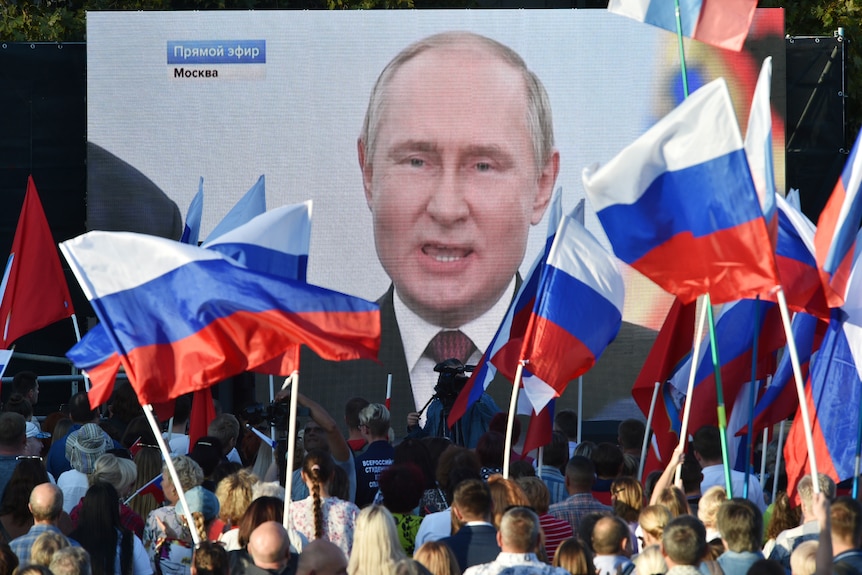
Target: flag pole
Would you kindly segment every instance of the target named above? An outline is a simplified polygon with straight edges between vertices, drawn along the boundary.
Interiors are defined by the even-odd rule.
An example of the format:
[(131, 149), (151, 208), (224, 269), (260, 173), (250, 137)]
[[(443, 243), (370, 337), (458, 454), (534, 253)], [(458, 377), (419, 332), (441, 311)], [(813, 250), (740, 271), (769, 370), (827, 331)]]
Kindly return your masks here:
[(756, 298), (752, 352), (751, 385), (750, 384), (748, 423), (747, 432), (745, 438), (744, 460), (745, 468), (745, 478), (742, 497), (747, 499), (749, 488), (748, 484), (750, 473), (750, 467), (749, 463), (750, 455), (750, 449), (754, 436), (753, 430), (754, 412), (756, 405), (758, 387), (757, 374), (758, 350), (759, 346), (761, 301), (759, 294)]
[(578, 407), (577, 430), (577, 443), (580, 444), (582, 440), (583, 404), (583, 376), (578, 376)]
[(385, 406), (387, 410), (391, 410), (391, 401), (392, 379), (392, 375), (393, 374), (389, 373), (387, 378), (387, 382), (385, 400)]
[[(274, 402), (275, 395), (274, 390), (274, 376), (270, 374), (268, 377), (269, 389), (269, 393), (270, 405)], [(270, 424), (270, 437), (272, 441), (275, 441), (276, 435), (276, 428), (274, 424)]]
[(200, 537), (195, 526), (194, 518), (187, 502), (184, 491), (169, 451), (165, 443), (154, 414), (153, 406), (149, 403), (143, 406), (143, 410), (149, 424), (153, 432), (158, 445), (163, 455), (171, 480), (174, 485), (180, 501), (183, 506), (184, 513), (194, 545), (197, 546), (200, 542)]
[[(709, 302), (701, 299), (701, 311), (695, 333), (693, 342), (692, 359), (690, 363), (690, 372), (684, 404), (678, 447), (684, 451), (687, 443), (689, 416), (690, 417), (691, 402), (698, 360), (700, 354), (701, 336), (703, 330), (706, 317), (706, 309), (709, 305)], [(675, 474), (675, 482), (679, 482), (681, 477), (681, 466), (677, 466)]]
[(854, 475), (852, 487), (852, 495), (855, 500), (857, 498), (860, 470), (860, 465), (862, 458), (862, 402), (860, 402), (859, 408), (859, 412), (857, 416), (857, 430), (855, 456), (854, 471)]
[(509, 468), (511, 460), (512, 441), (512, 437), (514, 425), (514, 419), (516, 415), (518, 394), (521, 383), (523, 370), (526, 360), (520, 360), (517, 367), (510, 401), (505, 439), (504, 456), (504, 460), (502, 474), (504, 479), (508, 479), (509, 475)]
[(760, 473), (760, 479), (761, 491), (765, 485), (766, 469), (766, 460), (768, 444), (768, 439), (769, 427), (764, 428), (762, 443), (762, 451)]
[(651, 427), (654, 415), (654, 412), (661, 383), (662, 382), (655, 382), (646, 424), (646, 431), (644, 434), (637, 477), (638, 481), (642, 481), (642, 479), (648, 447), (650, 439), (650, 435), (649, 431)]
[(781, 466), (781, 462), (783, 455), (783, 446), (785, 434), (785, 420), (781, 420), (779, 427), (779, 433), (776, 458), (773, 475), (772, 502), (774, 503), (777, 496), (778, 486), (778, 478)]
[[(70, 317), (72, 321), (72, 323), (76, 338), (76, 342), (80, 343), (81, 339), (80, 329), (77, 320), (76, 314), (72, 313)], [(89, 392), (90, 388), (90, 381), (88, 376), (86, 372), (82, 372), (83, 377), (85, 386), (85, 391)], [(75, 375), (78, 369), (73, 366), (73, 375)]]
[(294, 371), (285, 381), (282, 387), (283, 390), (288, 386), (292, 387), (290, 395), (288, 423), (288, 432), (286, 457), (285, 494), (283, 522), (283, 526), (288, 530), (289, 522), (289, 513), (292, 496), (292, 483), (293, 465), (295, 457), (297, 426), (296, 417), (298, 405), (298, 392), (299, 375), (298, 371)]
[(724, 470), (726, 492), (728, 500), (733, 498), (727, 438), (727, 421), (721, 376), (721, 365), (717, 347), (717, 340), (715, 330), (715, 326), (714, 315), (709, 294), (707, 294), (705, 298), (707, 309), (711, 345), (710, 346), (716, 390), (717, 415), (719, 432), (722, 452), (722, 459)]
[(542, 478), (542, 467), (544, 463), (544, 446), (540, 446), (537, 451), (537, 464), (536, 473), (537, 477)]
[(804, 428), (805, 437), (809, 460), (810, 471), (812, 478), (812, 485), (814, 493), (820, 493), (820, 485), (818, 473), (810, 419), (808, 409), (795, 341), (793, 337), (790, 318), (783, 288), (779, 286), (777, 292), (777, 297), (787, 342), (787, 350), (790, 355), (799, 402), (800, 411)]

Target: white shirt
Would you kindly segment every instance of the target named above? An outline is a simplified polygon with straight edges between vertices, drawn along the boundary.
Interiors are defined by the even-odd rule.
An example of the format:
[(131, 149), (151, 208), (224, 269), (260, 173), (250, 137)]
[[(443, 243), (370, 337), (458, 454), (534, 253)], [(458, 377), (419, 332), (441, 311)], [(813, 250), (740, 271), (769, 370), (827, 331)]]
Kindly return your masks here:
[(72, 469), (61, 474), (58, 479), (57, 485), (63, 493), (63, 511), (69, 514), (72, 510), (86, 494), (89, 487), (87, 475), (74, 469)]
[[(402, 300), (396, 289), (394, 297), (394, 311), (401, 333), (405, 356), (410, 375), (416, 410), (420, 410), (433, 396), (438, 374), (433, 371), (435, 364), (433, 360), (423, 355), (429, 343), (442, 328), (431, 324), (412, 311)], [(491, 342), (514, 296), (516, 281), (513, 277), (503, 296), (483, 315), (457, 328), (470, 338), (477, 349), (467, 360), (467, 364), (478, 364), (485, 349)], [(420, 426), (425, 424), (425, 411), (420, 418)]]
[(185, 434), (173, 433), (166, 433), (163, 434), (164, 439), (169, 442), (169, 448), (172, 455), (187, 455), (189, 450), (189, 436)]

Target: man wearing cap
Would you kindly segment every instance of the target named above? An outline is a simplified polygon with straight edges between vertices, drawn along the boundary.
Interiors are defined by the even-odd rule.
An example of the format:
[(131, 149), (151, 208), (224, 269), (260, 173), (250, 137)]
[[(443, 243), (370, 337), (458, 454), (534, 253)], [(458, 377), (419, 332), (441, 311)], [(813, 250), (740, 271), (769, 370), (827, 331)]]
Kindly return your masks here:
[(25, 420), (23, 416), (17, 413), (3, 412), (0, 416), (0, 499), (17, 465), (17, 459), (24, 451), (27, 440)]
[(22, 455), (32, 457), (40, 456), (44, 446), (41, 439), (46, 439), (51, 437), (50, 433), (41, 431), (38, 425), (32, 421), (26, 422), (25, 430), (27, 440)]
[(89, 486), (88, 475), (93, 472), (97, 459), (106, 453), (112, 446), (111, 440), (103, 432), (99, 426), (93, 423), (88, 423), (69, 435), (66, 442), (66, 455), (69, 459), (72, 469), (64, 472), (57, 479), (57, 486), (62, 490), (64, 499), (63, 510), (69, 514), (86, 493)]

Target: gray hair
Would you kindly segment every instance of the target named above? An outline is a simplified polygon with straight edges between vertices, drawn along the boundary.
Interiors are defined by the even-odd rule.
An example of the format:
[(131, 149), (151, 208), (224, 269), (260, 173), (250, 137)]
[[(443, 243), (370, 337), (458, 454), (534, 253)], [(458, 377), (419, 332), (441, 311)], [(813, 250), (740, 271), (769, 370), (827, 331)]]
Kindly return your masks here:
[(413, 58), (427, 51), (455, 46), (474, 46), (488, 51), (521, 72), (523, 77), (527, 94), (527, 121), (532, 137), (535, 163), (538, 171), (545, 165), (553, 153), (554, 145), (553, 123), (549, 97), (541, 81), (527, 66), (522, 57), (509, 47), (497, 41), (478, 34), (462, 31), (451, 31), (433, 35), (420, 40), (408, 46), (392, 59), (382, 71), (371, 93), (360, 137), (365, 146), (366, 154), (366, 163), (371, 164), (380, 123), (384, 112), (389, 86), (398, 70)]
[[(186, 491), (202, 483), (204, 478), (204, 474), (199, 464), (188, 456), (173, 456), (173, 462), (183, 491)], [(163, 478), (171, 478), (167, 466), (163, 466)]]

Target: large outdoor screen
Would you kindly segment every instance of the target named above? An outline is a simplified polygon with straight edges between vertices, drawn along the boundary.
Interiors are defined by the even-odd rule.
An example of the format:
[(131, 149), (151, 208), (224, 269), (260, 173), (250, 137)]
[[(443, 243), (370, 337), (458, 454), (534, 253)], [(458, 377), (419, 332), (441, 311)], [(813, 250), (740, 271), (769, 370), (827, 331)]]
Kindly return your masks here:
[[(570, 211), (584, 196), (580, 174), (587, 165), (606, 162), (681, 101), (680, 50), (675, 35), (601, 10), (445, 10), (423, 11), (89, 12), (87, 26), (88, 118), (88, 228), (133, 230), (179, 238), (184, 215), (202, 177), (205, 199), (200, 239), (204, 239), (230, 208), (263, 174), (268, 208), (313, 199), (314, 205), (308, 281), (375, 301), (388, 291), (397, 261), (386, 261), (385, 233), (408, 234), (415, 209), (387, 203), (388, 220), (371, 210), (370, 174), (362, 171), (357, 144), (374, 84), (387, 63), (409, 44), (444, 31), (469, 31), (491, 38), (515, 51), (546, 88), (549, 99), (560, 169), (552, 188), (561, 190), (564, 211)], [(743, 134), (760, 63), (767, 54), (774, 57), (773, 99), (776, 179), (783, 188), (784, 97), (783, 12), (760, 10), (745, 49), (738, 54), (686, 40), (685, 54), (690, 91), (721, 75), (728, 79)], [(639, 329), (624, 331), (585, 379), (584, 409), (587, 418), (617, 418), (632, 414), (629, 389), (670, 304), (670, 298), (646, 279), (626, 269), (625, 324)], [(547, 210), (534, 211), (518, 280), (525, 275), (546, 238)], [(507, 118), (489, 112), (508, 95), (503, 89), (498, 100), (476, 103), (476, 113), (486, 117), (473, 131), (507, 128)], [(439, 241), (436, 271), (445, 274), (449, 260), (472, 258), (471, 248)], [(440, 300), (447, 299), (446, 286), (456, 291), (492, 270), (464, 265), (452, 274), (467, 272), (462, 282), (441, 282)], [(341, 396), (327, 391), (338, 382), (325, 382), (312, 392), (339, 416)], [(478, 202), (470, 207), (503, 225), (512, 214), (493, 215), (505, 206)], [(435, 198), (441, 210), (457, 211), (463, 188)], [(607, 246), (607, 241), (588, 202), (585, 225)], [(460, 118), (450, 126), (453, 141), (473, 121)], [(414, 302), (396, 278), (396, 293), (403, 291), (407, 308)], [(409, 358), (409, 326), (400, 326)], [(446, 90), (448, 78), (442, 79), (428, 94)], [(423, 102), (412, 119), (422, 121)], [(453, 83), (468, 71), (454, 70)], [(573, 394), (568, 391), (563, 402), (571, 405)], [(487, 341), (475, 342), (480, 353)]]

